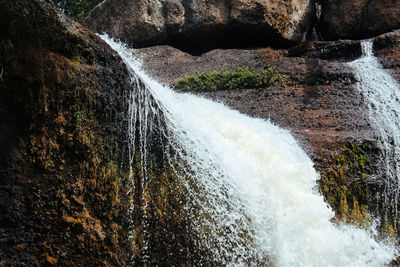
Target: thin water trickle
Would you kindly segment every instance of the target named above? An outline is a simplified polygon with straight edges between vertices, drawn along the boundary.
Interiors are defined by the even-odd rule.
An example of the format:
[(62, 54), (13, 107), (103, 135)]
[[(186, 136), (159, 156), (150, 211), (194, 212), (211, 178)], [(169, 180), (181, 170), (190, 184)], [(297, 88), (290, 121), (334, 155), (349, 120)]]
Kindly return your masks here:
[[(399, 181), (400, 174), (400, 86), (392, 76), (386, 71), (382, 67), (378, 60), (373, 53), (373, 44), (372, 40), (365, 40), (361, 42), (362, 56), (363, 57), (347, 64), (354, 69), (358, 81), (357, 87), (366, 100), (369, 111), (369, 117), (380, 141), (382, 149), (382, 154), (380, 158), (385, 174), (385, 185), (384, 192), (379, 192), (382, 196), (385, 207), (390, 207), (390, 211), (386, 210), (380, 211), (384, 213), (391, 212), (390, 217), (398, 218)], [(393, 226), (397, 229), (398, 226), (396, 222)]]
[[(329, 221), (334, 215), (321, 196), (314, 190), (318, 176), (310, 159), (300, 147), (289, 132), (278, 127), (267, 121), (248, 117), (221, 104), (194, 95), (177, 93), (169, 88), (158, 83), (143, 72), (138, 61), (125, 46), (103, 35), (102, 37), (111, 47), (119, 53), (136, 78), (142, 86), (133, 90), (131, 113), (131, 135), (139, 122), (141, 136), (132, 136), (131, 145), (135, 144), (134, 139), (140, 138), (141, 147), (131, 149), (144, 149), (147, 134), (157, 127), (164, 127), (163, 131), (167, 144), (164, 149), (173, 148), (176, 157), (184, 160), (185, 164), (175, 169), (190, 195), (189, 211), (194, 207), (202, 207), (191, 217), (193, 230), (198, 233), (202, 246), (206, 246), (223, 265), (234, 266), (247, 266), (262, 262), (267, 255), (278, 266), (382, 266), (395, 257), (396, 249), (389, 243), (379, 242), (375, 240), (376, 231), (372, 229), (366, 230), (344, 225), (336, 226)], [(148, 117), (162, 115), (166, 125), (147, 125), (152, 121)], [(165, 153), (174, 167), (174, 159), (167, 150)], [(139, 116), (138, 120), (133, 116)]]

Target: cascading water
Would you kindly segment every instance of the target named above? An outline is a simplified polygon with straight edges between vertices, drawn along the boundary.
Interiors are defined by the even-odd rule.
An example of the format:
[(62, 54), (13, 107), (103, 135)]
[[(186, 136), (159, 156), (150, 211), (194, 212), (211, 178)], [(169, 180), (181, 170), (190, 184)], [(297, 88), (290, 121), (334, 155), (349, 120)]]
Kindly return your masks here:
[[(279, 128), (268, 121), (248, 117), (230, 109), (220, 103), (216, 103), (190, 94), (177, 93), (166, 86), (161, 85), (145, 74), (129, 49), (105, 36), (101, 36), (111, 47), (118, 52), (132, 71), (132, 75), (143, 82), (143, 86), (135, 90), (131, 98), (131, 130), (140, 127), (142, 135), (131, 138), (141, 138), (142, 148), (147, 134), (160, 125), (146, 126), (151, 117), (162, 114), (165, 126), (163, 133), (168, 143), (163, 149), (170, 147), (178, 158), (183, 159), (183, 164), (175, 169), (191, 197), (188, 210), (195, 206), (199, 208), (192, 217), (193, 230), (199, 233), (201, 245), (206, 246), (223, 265), (253, 266), (262, 264), (267, 257), (277, 266), (381, 266), (391, 261), (397, 253), (394, 247), (388, 242), (379, 242), (374, 239), (375, 232), (342, 225), (338, 226), (329, 221), (335, 215), (315, 190), (318, 175), (313, 168), (313, 163), (288, 132)], [(173, 158), (168, 156), (172, 165)], [(136, 126), (136, 122), (143, 126)]]
[(373, 53), (373, 44), (372, 40), (365, 40), (361, 42), (362, 52), (362, 57), (359, 59), (347, 64), (354, 69), (358, 81), (357, 87), (366, 100), (369, 110), (369, 118), (380, 140), (382, 148), (381, 163), (385, 172), (384, 192), (378, 192), (380, 198), (379, 202), (383, 202), (385, 209), (382, 213), (391, 216), (394, 218), (394, 228), (398, 227), (397, 216), (398, 218), (398, 209), (400, 169), (400, 86), (389, 73), (384, 70), (378, 60)]

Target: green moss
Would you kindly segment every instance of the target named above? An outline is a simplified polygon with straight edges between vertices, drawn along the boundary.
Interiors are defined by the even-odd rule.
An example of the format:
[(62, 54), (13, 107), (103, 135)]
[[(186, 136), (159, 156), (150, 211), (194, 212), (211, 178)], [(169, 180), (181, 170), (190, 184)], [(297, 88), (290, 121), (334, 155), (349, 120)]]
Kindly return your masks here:
[(363, 143), (360, 146), (350, 143), (343, 146), (339, 151), (334, 151), (333, 156), (335, 164), (333, 169), (323, 174), (321, 179), (319, 188), (326, 200), (335, 211), (337, 220), (365, 226), (372, 224), (372, 219), (368, 212), (368, 205), (370, 201), (370, 194), (368, 185), (366, 181), (368, 176), (372, 174), (373, 157), (369, 153), (370, 149), (368, 143)]
[(114, 207), (118, 204), (120, 203), (120, 198), (119, 193), (121, 185), (121, 181), (124, 180), (118, 174), (118, 169), (114, 161), (109, 161), (106, 165), (101, 168), (101, 172), (100, 177), (102, 180), (102, 184), (107, 184), (109, 188), (108, 193), (108, 194), (112, 200), (111, 206)]
[(79, 55), (77, 56), (71, 60), (71, 64), (75, 66), (79, 65), (81, 63), (81, 59)]
[(194, 75), (188, 75), (178, 81), (175, 86), (178, 89), (193, 91), (204, 91), (227, 90), (234, 90), (248, 88), (263, 88), (271, 86), (284, 86), (284, 81), (279, 73), (278, 75), (271, 67), (258, 72), (256, 72), (254, 68), (244, 67), (246, 68), (238, 68), (235, 70), (230, 70), (226, 65), (222, 71), (208, 71)]
[(86, 121), (86, 118), (83, 111), (78, 111), (74, 113), (74, 116), (77, 122), (82, 122)]

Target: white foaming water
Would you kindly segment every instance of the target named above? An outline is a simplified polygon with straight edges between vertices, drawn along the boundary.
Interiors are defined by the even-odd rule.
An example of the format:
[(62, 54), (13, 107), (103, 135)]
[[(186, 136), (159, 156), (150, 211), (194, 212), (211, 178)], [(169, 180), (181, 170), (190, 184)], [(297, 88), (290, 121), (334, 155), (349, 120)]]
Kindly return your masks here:
[[(400, 167), (400, 86), (389, 73), (384, 70), (378, 60), (373, 53), (373, 44), (372, 40), (364, 40), (361, 44), (363, 57), (347, 64), (354, 69), (358, 81), (357, 87), (366, 100), (369, 110), (369, 118), (380, 139), (383, 155), (380, 157), (385, 171), (386, 176), (385, 186), (382, 198), (386, 207), (390, 205), (394, 217), (397, 218), (398, 213), (397, 209), (398, 205), (399, 191)], [(397, 228), (397, 222), (394, 226)]]
[(169, 88), (158, 83), (144, 73), (131, 51), (125, 48), (123, 44), (115, 42), (106, 36), (101, 37), (118, 52), (127, 64), (145, 85), (141, 90), (147, 91), (141, 99), (147, 103), (140, 104), (133, 102), (133, 109), (142, 113), (141, 123), (147, 124), (146, 117), (154, 111), (154, 102), (164, 115), (166, 127), (165, 135), (171, 146), (190, 169), (182, 178), (195, 203), (189, 205), (202, 207), (192, 218), (195, 230), (202, 237), (201, 242), (225, 265), (235, 265), (244, 266), (260, 264), (268, 256), (275, 266), (381, 266), (391, 261), (397, 252), (391, 243), (377, 242), (374, 238), (375, 232), (356, 228), (351, 226), (336, 226), (329, 221), (335, 215), (315, 190), (318, 175), (313, 168), (313, 163), (289, 133), (268, 121), (251, 118), (228, 108), (220, 103), (216, 103), (194, 95), (177, 93)]

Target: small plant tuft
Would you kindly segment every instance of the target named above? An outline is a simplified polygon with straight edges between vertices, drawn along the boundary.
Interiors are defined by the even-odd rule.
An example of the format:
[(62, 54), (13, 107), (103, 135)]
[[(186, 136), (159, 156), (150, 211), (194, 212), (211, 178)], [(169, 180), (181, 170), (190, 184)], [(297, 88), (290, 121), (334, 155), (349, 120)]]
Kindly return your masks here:
[(233, 90), (249, 88), (263, 88), (276, 85), (277, 86), (284, 86), (284, 81), (280, 74), (277, 74), (272, 67), (265, 69), (260, 72), (256, 72), (254, 68), (244, 67), (246, 68), (238, 68), (235, 70), (230, 70), (226, 65), (222, 71), (208, 71), (200, 73), (196, 71), (197, 75), (188, 75), (181, 79), (176, 83), (175, 88), (190, 91), (204, 91), (227, 90)]
[(86, 118), (83, 111), (78, 111), (74, 113), (74, 116), (77, 122), (82, 122), (86, 121)]

